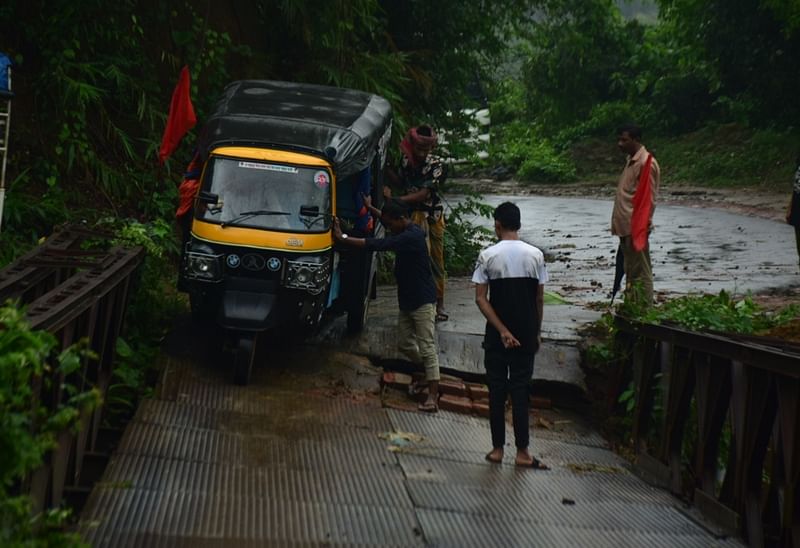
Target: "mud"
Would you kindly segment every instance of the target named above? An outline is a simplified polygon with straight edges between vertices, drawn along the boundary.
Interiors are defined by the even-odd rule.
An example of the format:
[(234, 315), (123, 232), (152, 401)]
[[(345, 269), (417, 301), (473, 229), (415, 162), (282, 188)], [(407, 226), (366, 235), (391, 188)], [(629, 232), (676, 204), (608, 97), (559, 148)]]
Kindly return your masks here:
[[(713, 207), (742, 215), (780, 221), (784, 220), (791, 191), (788, 185), (783, 191), (760, 187), (708, 188), (685, 185), (662, 185), (659, 196), (659, 204), (699, 208)], [(453, 186), (472, 190), (484, 194), (496, 194), (514, 196), (528, 196), (573, 197), (613, 200), (616, 186), (613, 182), (587, 182), (541, 185), (520, 183), (515, 181), (496, 181), (489, 179), (457, 179), (452, 181)]]
[[(771, 295), (771, 307), (796, 302), (791, 288), (800, 287), (800, 277), (793, 229), (783, 221), (788, 195), (760, 188), (712, 189), (671, 185), (662, 187), (654, 219), (655, 228), (650, 240), (656, 298), (662, 300), (689, 293), (717, 293), (723, 289), (735, 294)], [(523, 210), (522, 237), (545, 251), (551, 280), (548, 289), (554, 290), (571, 302), (599, 309), (609, 302), (613, 278), (617, 239), (610, 234), (609, 225), (615, 187), (612, 183), (580, 183), (561, 185), (524, 185), (514, 182), (499, 182), (472, 179), (457, 181), (462, 187), (484, 192), (483, 201), (494, 205), (506, 200), (516, 201)], [(492, 226), (488, 219), (472, 219), (488, 227)], [(453, 195), (449, 200), (454, 205), (460, 198)]]

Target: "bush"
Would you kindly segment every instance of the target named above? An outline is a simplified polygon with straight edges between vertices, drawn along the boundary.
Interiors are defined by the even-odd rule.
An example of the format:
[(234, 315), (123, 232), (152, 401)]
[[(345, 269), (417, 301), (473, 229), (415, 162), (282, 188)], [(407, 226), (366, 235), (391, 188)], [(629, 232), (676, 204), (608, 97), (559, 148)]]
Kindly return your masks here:
[(474, 193), (469, 194), (447, 213), (447, 218), (444, 241), (445, 267), (448, 274), (459, 276), (472, 274), (479, 253), (492, 236), (491, 231), (474, 223), (473, 218), (478, 217), (492, 218), (493, 208), (487, 204), (480, 202), (481, 196)]
[(113, 243), (127, 247), (142, 246), (146, 254), (133, 290), (127, 312), (125, 338), (118, 338), (116, 344), (116, 357), (112, 380), (106, 396), (106, 421), (115, 426), (126, 421), (133, 413), (140, 398), (149, 393), (158, 373), (157, 365), (161, 342), (172, 321), (186, 305), (185, 296), (178, 294), (175, 286), (176, 270), (180, 248), (174, 225), (159, 218), (147, 224), (131, 219), (105, 219), (101, 225), (113, 231), (117, 236)]
[(737, 300), (730, 294), (723, 290), (717, 295), (691, 295), (671, 300), (656, 308), (651, 309), (642, 316), (641, 320), (648, 323), (671, 322), (694, 331), (709, 330), (734, 333), (751, 334), (785, 323), (797, 316), (800, 309), (796, 304), (774, 313), (768, 312), (755, 303), (749, 295)]
[(100, 398), (98, 390), (79, 392), (68, 381), (61, 384), (68, 400), (55, 410), (48, 410), (33, 389), (35, 378), (40, 377), (44, 380), (43, 392), (53, 391), (52, 381), (62, 376), (67, 379), (77, 371), (90, 354), (80, 346), (70, 347), (57, 354), (57, 342), (54, 336), (44, 331), (32, 331), (24, 316), (24, 312), (11, 305), (0, 307), (0, 456), (0, 546), (80, 546), (77, 536), (63, 533), (62, 526), (70, 512), (59, 508), (31, 517), (31, 499), (25, 495), (12, 496), (12, 490), (42, 464), (45, 454), (56, 446), (56, 434), (66, 428), (74, 428), (82, 410), (87, 412), (99, 404)]
[(572, 126), (567, 127), (558, 132), (554, 140), (557, 146), (562, 149), (579, 140), (591, 137), (605, 137), (616, 136), (616, 131), (621, 125), (642, 120), (642, 114), (635, 105), (624, 101), (597, 104), (592, 108), (589, 118)]
[(686, 182), (708, 186), (762, 185), (776, 185), (788, 193), (797, 153), (800, 148), (800, 135), (796, 132), (769, 130), (752, 130), (736, 124), (728, 124), (707, 127), (699, 131), (676, 138), (656, 139), (649, 143), (662, 168), (662, 182)]
[(518, 169), (518, 178), (525, 181), (544, 182), (568, 182), (576, 179), (576, 167), (566, 155), (559, 152), (546, 140), (527, 146), (526, 157)]
[(502, 127), (495, 129), (497, 135), (492, 144), (492, 150), (490, 156), (496, 164), (505, 166), (515, 171), (521, 180), (536, 182), (568, 182), (576, 179), (576, 169), (574, 164), (567, 154), (556, 150), (553, 145), (538, 132), (534, 125), (517, 122), (513, 122)]

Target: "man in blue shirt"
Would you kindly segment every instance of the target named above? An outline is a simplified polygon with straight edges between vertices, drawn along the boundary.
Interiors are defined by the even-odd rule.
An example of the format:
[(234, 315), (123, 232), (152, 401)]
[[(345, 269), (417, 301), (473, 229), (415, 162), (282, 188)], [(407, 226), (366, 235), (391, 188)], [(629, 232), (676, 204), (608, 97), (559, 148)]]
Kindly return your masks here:
[(364, 203), (376, 217), (380, 218), (391, 234), (385, 238), (356, 238), (343, 233), (337, 218), (334, 224), (334, 236), (337, 241), (355, 247), (362, 247), (371, 251), (395, 251), (394, 274), (396, 278), (399, 308), (398, 323), (398, 349), (415, 363), (424, 365), (428, 387), (427, 400), (418, 407), (421, 411), (434, 412), (438, 411), (438, 392), (439, 374), (438, 351), (435, 338), (436, 293), (424, 231), (411, 221), (405, 207), (391, 199), (385, 204), (382, 211), (372, 207), (371, 198), (364, 196)]

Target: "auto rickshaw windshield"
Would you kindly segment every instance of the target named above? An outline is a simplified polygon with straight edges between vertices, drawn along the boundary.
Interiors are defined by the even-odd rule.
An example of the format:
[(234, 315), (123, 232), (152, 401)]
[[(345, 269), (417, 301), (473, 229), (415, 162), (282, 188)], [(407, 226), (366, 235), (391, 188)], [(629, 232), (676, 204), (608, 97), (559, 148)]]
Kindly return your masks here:
[(204, 221), (223, 225), (292, 232), (324, 232), (331, 228), (331, 175), (328, 170), (318, 167), (306, 167), (253, 160), (212, 156), (205, 169), (201, 189), (218, 196), (217, 204), (198, 204), (198, 218)]

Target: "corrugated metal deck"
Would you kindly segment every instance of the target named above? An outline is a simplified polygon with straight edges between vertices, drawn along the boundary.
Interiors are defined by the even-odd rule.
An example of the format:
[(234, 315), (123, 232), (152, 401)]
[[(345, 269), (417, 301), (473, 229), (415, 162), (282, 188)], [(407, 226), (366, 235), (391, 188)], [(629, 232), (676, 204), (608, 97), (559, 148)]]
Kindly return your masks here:
[[(364, 393), (309, 388), (308, 377), (299, 374), (279, 382), (264, 373), (249, 387), (231, 386), (223, 372), (175, 360), (166, 372), (158, 397), (144, 402), (127, 429), (101, 483), (95, 487), (81, 518), (81, 534), (95, 546), (189, 546), (193, 548), (240, 546), (534, 546), (685, 547), (740, 546), (736, 540), (717, 538), (667, 493), (644, 484), (630, 472), (626, 462), (606, 448), (601, 437), (592, 432), (568, 435), (536, 429), (533, 451), (554, 468), (547, 472), (515, 469), (510, 450), (502, 467), (482, 461), (490, 439), (487, 420), (443, 412), (433, 415), (382, 409), (375, 397), (364, 397)], [(380, 434), (394, 431), (416, 433), (421, 439), (392, 452)]]

